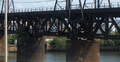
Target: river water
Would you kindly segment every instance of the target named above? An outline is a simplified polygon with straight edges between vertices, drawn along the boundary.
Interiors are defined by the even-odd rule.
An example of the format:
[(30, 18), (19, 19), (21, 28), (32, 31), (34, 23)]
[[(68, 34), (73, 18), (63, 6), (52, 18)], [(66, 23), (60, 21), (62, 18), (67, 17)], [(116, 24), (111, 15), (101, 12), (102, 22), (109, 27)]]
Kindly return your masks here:
[[(120, 62), (120, 51), (118, 52), (102, 51), (100, 53), (100, 62)], [(45, 62), (66, 62), (66, 52), (46, 52), (45, 55)], [(8, 62), (16, 62), (16, 58), (17, 54), (15, 53), (9, 53), (9, 57)], [(1, 61), (4, 60), (3, 57), (0, 57), (0, 62), (4, 62), (5, 61)]]

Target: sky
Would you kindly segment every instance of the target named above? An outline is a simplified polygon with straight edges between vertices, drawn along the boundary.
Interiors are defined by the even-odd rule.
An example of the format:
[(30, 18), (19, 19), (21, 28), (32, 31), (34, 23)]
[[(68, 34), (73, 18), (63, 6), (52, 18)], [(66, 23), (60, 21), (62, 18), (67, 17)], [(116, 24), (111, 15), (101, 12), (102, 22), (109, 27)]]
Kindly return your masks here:
[[(30, 8), (28, 9), (33, 8), (46, 7), (54, 7), (55, 3), (55, 0), (13, 0), (14, 2), (15, 9), (21, 9), (25, 8), (23, 9), (27, 8), (25, 9)], [(79, 0), (73, 0), (73, 1), (72, 5), (77, 4), (78, 4)], [(65, 7), (65, 3), (63, 2), (59, 2), (59, 6), (60, 5), (63, 7)], [(119, 0), (110, 0), (112, 2), (110, 3), (115, 3), (120, 2)], [(93, 0), (86, 0), (88, 4), (89, 3), (93, 3)], [(103, 3), (109, 3), (107, 2), (108, 0), (103, 0), (103, 1)], [(81, 0), (83, 4), (83, 2), (85, 0)], [(60, 1), (65, 1), (63, 0), (57, 0)], [(1, 0), (0, 0), (0, 2), (3, 1)], [(26, 3), (27, 2), (29, 3)], [(1, 4), (2, 3), (0, 3), (0, 4)], [(116, 5), (117, 5), (117, 4), (116, 3)]]

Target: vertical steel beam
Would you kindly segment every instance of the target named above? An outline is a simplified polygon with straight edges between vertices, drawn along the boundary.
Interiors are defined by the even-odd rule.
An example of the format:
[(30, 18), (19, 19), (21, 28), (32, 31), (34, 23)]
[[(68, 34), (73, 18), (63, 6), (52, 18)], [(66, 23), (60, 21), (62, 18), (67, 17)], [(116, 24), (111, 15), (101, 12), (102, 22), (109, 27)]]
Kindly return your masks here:
[(11, 20), (13, 19), (10, 19), (10, 34), (11, 32)]
[[(44, 28), (44, 24), (43, 25), (42, 23), (43, 33), (45, 31)], [(43, 24), (45, 22), (43, 21), (45, 20), (41, 19), (42, 21)]]
[(110, 9), (111, 7), (111, 5), (110, 0), (108, 0), (109, 6)]
[(81, 11), (82, 19), (84, 20), (83, 10), (81, 2), (81, 0), (79, 0), (79, 4)]
[(3, 0), (2, 4), (1, 13), (3, 13), (3, 12), (4, 0)]
[(107, 38), (108, 34), (108, 16), (106, 12), (105, 14), (105, 38)]
[(58, 18), (58, 33), (60, 29), (59, 30), (60, 26), (60, 20)]
[(68, 17), (69, 19), (68, 20), (72, 19), (71, 18), (71, 1), (70, 0), (66, 0), (66, 9), (68, 13)]
[(71, 2), (69, 1), (71, 0), (66, 0), (66, 10), (69, 10)]
[(61, 19), (61, 33), (62, 31), (62, 24), (63, 24)]
[(12, 0), (13, 8), (14, 13), (15, 12), (14, 1)]
[(101, 0), (97, 0), (97, 6), (98, 10), (99, 8), (100, 3), (99, 5), (100, 1)]
[(96, 8), (96, 0), (94, 0), (95, 10)]
[(46, 27), (46, 32), (47, 30), (47, 23), (49, 21), (45, 20), (48, 21), (45, 23)]
[(8, 10), (7, 10), (9, 14), (9, 0), (8, 0), (7, 4), (8, 2)]
[(49, 27), (50, 31), (49, 32), (51, 31), (51, 26), (50, 28), (51, 24), (51, 18), (49, 21)]
[(14, 32), (14, 27), (15, 29), (14, 25), (15, 26), (14, 20), (15, 21), (13, 18), (13, 34)]

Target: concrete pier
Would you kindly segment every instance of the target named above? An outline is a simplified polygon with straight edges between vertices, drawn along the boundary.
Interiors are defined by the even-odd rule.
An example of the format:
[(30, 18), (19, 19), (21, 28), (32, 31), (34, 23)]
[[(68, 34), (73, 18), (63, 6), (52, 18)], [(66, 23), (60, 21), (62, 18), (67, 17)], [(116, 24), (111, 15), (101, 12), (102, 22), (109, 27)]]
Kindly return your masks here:
[(4, 56), (4, 35), (0, 35), (0, 56)]
[(28, 40), (26, 41), (21, 41), (20, 37), (19, 39), (18, 37), (17, 50), (18, 50), (17, 53), (17, 62), (45, 62), (45, 56), (44, 43), (44, 37), (38, 37), (40, 38), (32, 37)]
[(97, 40), (80, 40), (76, 41), (72, 40), (68, 40), (70, 41), (67, 41), (67, 45), (66, 58), (66, 62), (101, 62), (99, 61), (100, 57), (99, 48), (99, 42), (101, 41)]

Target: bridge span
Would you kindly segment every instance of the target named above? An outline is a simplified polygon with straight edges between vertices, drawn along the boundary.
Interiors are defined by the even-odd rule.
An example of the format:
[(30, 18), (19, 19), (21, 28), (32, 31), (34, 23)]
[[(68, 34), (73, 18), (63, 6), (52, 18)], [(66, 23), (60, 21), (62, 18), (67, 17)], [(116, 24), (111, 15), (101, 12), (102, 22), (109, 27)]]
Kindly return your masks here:
[[(68, 11), (64, 10), (52, 11), (42, 11), (30, 12), (14, 13), (8, 13), (8, 33), (16, 33), (16, 30), (20, 27), (26, 28), (26, 31), (35, 31), (30, 33), (30, 34), (48, 36), (67, 36), (69, 38), (74, 38), (74, 39), (79, 37), (82, 38), (89, 38), (94, 39), (94, 38), (111, 39), (120, 39), (120, 36), (118, 35), (114, 35), (109, 34), (111, 33), (113, 28), (116, 28), (116, 31), (120, 32), (119, 25), (119, 20), (115, 21), (117, 20), (114, 18), (119, 18), (120, 16), (120, 8), (106, 8), (102, 9), (84, 9), (83, 12), (84, 16), (84, 20), (83, 20), (81, 15), (80, 17), (81, 11), (82, 10), (78, 9), (71, 10), (71, 20), (69, 20), (68, 15), (67, 17)], [(4, 14), (0, 14), (1, 25), (0, 27), (3, 28), (4, 24), (3, 26), (4, 18)], [(57, 31), (53, 33), (51, 28), (54, 24), (57, 28), (56, 29)], [(99, 34), (98, 32), (99, 30)], [(30, 28), (31, 27), (33, 28)]]
[[(79, 4), (74, 7), (72, 7), (72, 0), (67, 0), (65, 1), (66, 5), (65, 8), (61, 8), (63, 7), (59, 5), (60, 0), (56, 0), (54, 8), (45, 8), (47, 9), (42, 8), (34, 9), (36, 10), (30, 9), (25, 9), (17, 10), (13, 9), (13, 11), (8, 10), (8, 33), (15, 34), (20, 34), (22, 33), (17, 31), (23, 28), (27, 35), (32, 36), (32, 38), (26, 41), (30, 41), (28, 42), (23, 42), (19, 37), (18, 48), (18, 62), (20, 62), (22, 59), (26, 61), (29, 60), (35, 60), (39, 61), (40, 58), (44, 58), (44, 46), (43, 48), (44, 41), (43, 43), (44, 38), (42, 37), (47, 36), (64, 36), (72, 40), (67, 41), (67, 53), (66, 62), (99, 62), (99, 43), (100, 41), (95, 39), (111, 39), (118, 40), (120, 39), (120, 35), (118, 34), (113, 33), (113, 32), (117, 32), (120, 33), (120, 27), (119, 29), (120, 23), (120, 5), (118, 2), (116, 5), (112, 5), (110, 1), (111, 0), (108, 0), (108, 4), (106, 5), (107, 4), (102, 5), (102, 1), (104, 0), (96, 0), (92, 1), (95, 3), (90, 4), (90, 5), (85, 2), (88, 0), (84, 0), (84, 3), (81, 3), (81, 0), (77, 0), (79, 1)], [(0, 19), (0, 29), (1, 33), (4, 33), (4, 12), (5, 11), (1, 10)], [(35, 40), (37, 42), (32, 42)], [(57, 7), (58, 5), (59, 9)], [(82, 40), (85, 39), (87, 40)], [(40, 51), (39, 49), (40, 47)]]

